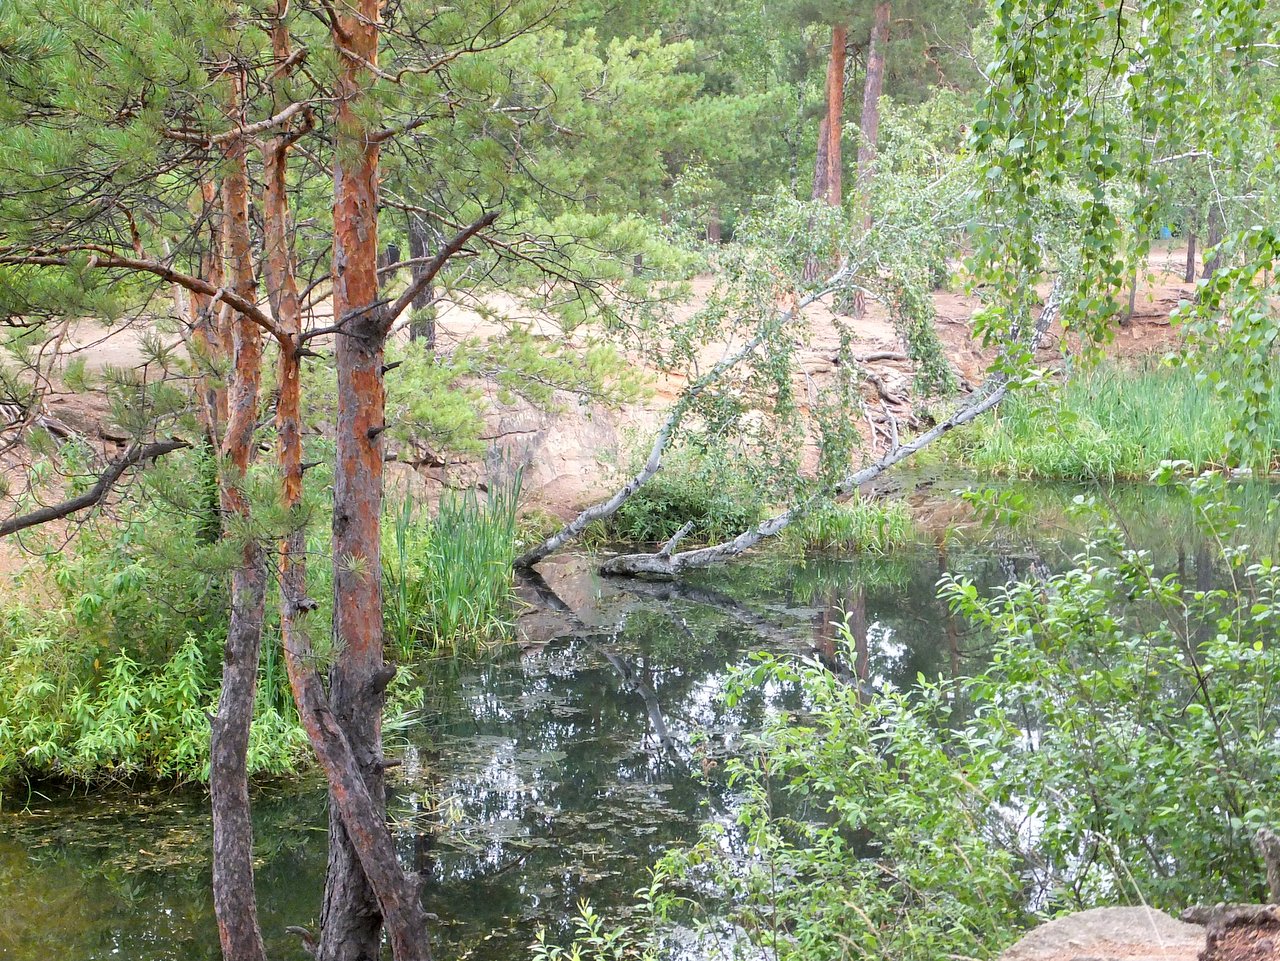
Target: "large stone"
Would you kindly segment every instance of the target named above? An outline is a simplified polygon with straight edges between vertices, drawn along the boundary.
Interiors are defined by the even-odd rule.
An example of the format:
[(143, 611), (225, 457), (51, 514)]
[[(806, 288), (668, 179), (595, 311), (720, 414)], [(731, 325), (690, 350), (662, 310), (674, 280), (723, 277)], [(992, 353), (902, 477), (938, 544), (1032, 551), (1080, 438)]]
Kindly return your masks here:
[(1052, 921), (1038, 927), (1001, 955), (1001, 961), (1194, 961), (1205, 944), (1205, 932), (1202, 926), (1179, 921), (1162, 912), (1142, 907), (1100, 908), (1078, 913)]

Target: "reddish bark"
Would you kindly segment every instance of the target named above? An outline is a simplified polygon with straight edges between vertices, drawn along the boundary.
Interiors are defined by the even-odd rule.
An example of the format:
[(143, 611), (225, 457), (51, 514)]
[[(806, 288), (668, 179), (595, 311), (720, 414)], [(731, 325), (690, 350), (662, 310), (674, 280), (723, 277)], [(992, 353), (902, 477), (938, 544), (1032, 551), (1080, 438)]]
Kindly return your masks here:
[(842, 142), (845, 76), (847, 53), (847, 27), (837, 24), (832, 30), (832, 42), (827, 73), (826, 158), (826, 200), (832, 207), (839, 207), (842, 202)]
[(880, 116), (880, 99), (883, 91), (886, 63), (886, 48), (889, 41), (891, 4), (882, 0), (876, 4), (870, 40), (861, 119), (857, 171), (858, 188), (864, 212), (864, 225), (869, 228), (871, 223), (870, 200), (870, 191), (874, 173)]
[[(233, 574), (231, 619), (224, 651), (222, 687), (217, 714), (211, 723), (210, 784), (213, 830), (213, 897), (223, 955), (227, 961), (265, 961), (266, 956), (258, 920), (254, 886), (253, 841), (247, 778), (247, 749), (255, 697), (265, 601), (266, 572), (264, 551), (251, 537), (243, 545), (240, 565)], [(222, 445), (221, 497), (224, 512), (247, 520), (250, 508), (243, 487), (253, 451), (262, 362), (261, 329), (250, 319), (237, 311), (232, 322), (232, 366), (228, 396), (228, 417)], [(250, 237), (247, 168), (244, 143), (236, 138), (225, 149), (227, 171), (223, 182), (224, 243), (231, 267), (230, 287), (242, 300), (256, 301)], [(242, 79), (233, 75), (232, 118), (241, 117)]]
[[(383, 368), (387, 308), (378, 303), (378, 148), (361, 115), (363, 94), (378, 58), (381, 0), (360, 0), (342, 7), (332, 36), (339, 53), (334, 180), (333, 311), (344, 332), (336, 340), (338, 403), (333, 527), (335, 660), (330, 675), (329, 706), (321, 706), (322, 689), (314, 679), (298, 678), (296, 696), (307, 708), (303, 721), (330, 780), (330, 851), (317, 957), (323, 961), (368, 961), (377, 957), (384, 921), (397, 961), (428, 958), (425, 917), (414, 885), (400, 869), (385, 821), (385, 783), (381, 752), (381, 722), (388, 673), (383, 658), (380, 528), (383, 472), (382, 434), (385, 415)], [(293, 634), (294, 655), (303, 656), (302, 635)]]

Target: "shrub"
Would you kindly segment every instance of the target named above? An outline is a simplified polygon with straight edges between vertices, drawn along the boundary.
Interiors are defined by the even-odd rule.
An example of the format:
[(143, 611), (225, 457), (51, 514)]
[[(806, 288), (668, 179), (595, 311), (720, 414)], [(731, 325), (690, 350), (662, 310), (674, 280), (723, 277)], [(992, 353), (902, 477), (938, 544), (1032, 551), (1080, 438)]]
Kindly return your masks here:
[[(73, 550), (53, 551), (24, 570), (0, 611), (0, 783), (22, 773), (87, 780), (141, 774), (183, 780), (206, 778), (209, 732), (207, 713), (215, 710), (220, 680), (221, 648), (226, 631), (226, 545), (210, 544), (201, 536), (202, 518), (147, 508), (119, 524), (94, 523), (82, 529)], [(307, 747), (285, 687), (265, 667), (250, 753), (250, 768), (256, 773), (292, 772)]]
[(749, 480), (715, 459), (685, 449), (669, 455), (660, 471), (626, 501), (606, 524), (607, 536), (616, 540), (642, 542), (667, 541), (688, 522), (694, 524), (687, 537), (693, 541), (713, 542), (730, 538), (758, 522), (762, 516), (761, 497)]
[[(730, 816), (709, 819), (696, 843), (665, 855), (641, 907), (654, 922), (674, 919), (703, 933), (700, 956), (747, 957), (746, 947), (782, 961), (869, 956), (924, 961), (942, 957), (991, 958), (1038, 917), (1104, 904), (1140, 903), (1175, 911), (1193, 902), (1265, 900), (1264, 873), (1250, 843), (1259, 827), (1280, 824), (1280, 650), (1273, 641), (1280, 618), (1280, 565), (1233, 545), (1234, 497), (1221, 478), (1207, 476), (1180, 487), (1231, 573), (1230, 589), (1199, 590), (1125, 543), (1121, 525), (1087, 503), (1100, 534), (1064, 573), (1006, 586), (985, 597), (967, 579), (947, 579), (942, 596), (991, 639), (990, 663), (970, 679), (919, 682), (906, 692), (882, 688), (873, 697), (807, 658), (762, 654), (730, 683), (729, 702), (790, 689), (800, 694), (801, 710), (767, 712), (763, 730), (745, 738), (726, 768), (735, 803)], [(581, 937), (582, 957), (605, 957), (620, 940), (635, 954), (652, 956), (661, 933), (633, 923), (609, 933), (598, 923)], [(857, 651), (846, 629), (848, 657)]]

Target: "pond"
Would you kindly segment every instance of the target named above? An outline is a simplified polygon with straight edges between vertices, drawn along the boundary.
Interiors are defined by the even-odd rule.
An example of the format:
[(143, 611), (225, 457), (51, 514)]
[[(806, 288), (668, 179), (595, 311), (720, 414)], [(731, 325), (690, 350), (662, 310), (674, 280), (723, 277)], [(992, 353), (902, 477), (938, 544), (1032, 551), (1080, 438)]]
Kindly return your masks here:
[[(790, 557), (762, 555), (670, 585), (601, 580), (583, 558), (554, 559), (544, 565), (545, 581), (521, 584), (532, 611), (520, 621), (520, 641), (489, 662), (435, 665), (428, 675), (423, 709), (390, 731), (404, 763), (393, 772), (393, 813), (402, 857), (428, 878), (426, 893), (438, 956), (491, 959), (521, 957), (540, 926), (559, 934), (583, 897), (612, 918), (624, 914), (662, 849), (693, 837), (704, 819), (730, 817), (735, 801), (717, 775), (722, 757), (769, 712), (799, 708), (799, 692), (780, 688), (756, 693), (727, 712), (720, 698), (729, 674), (761, 649), (820, 658), (870, 690), (966, 672), (983, 653), (983, 641), (950, 618), (934, 594), (941, 573), (965, 574), (986, 587), (1065, 565), (1083, 532), (1064, 512), (1073, 490), (1033, 490), (1040, 510), (1033, 525), (941, 530), (886, 558)], [(33, 788), (28, 797), (7, 797), (0, 821), (0, 958), (16, 961), (111, 958), (198, 961), (220, 957), (209, 889), (210, 840), (205, 796), (201, 791), (54, 793)], [(324, 793), (317, 781), (260, 786), (255, 798), (258, 881), (264, 931), (272, 958), (307, 957), (285, 926), (315, 924), (325, 865)], [(1113, 495), (1133, 539), (1200, 586), (1220, 580), (1213, 553), (1179, 506), (1146, 490)], [(1245, 526), (1263, 551), (1275, 548), (1275, 527), (1251, 511)], [(850, 659), (835, 642), (837, 625), (847, 617), (856, 645)], [(1261, 512), (1271, 491), (1247, 496)]]

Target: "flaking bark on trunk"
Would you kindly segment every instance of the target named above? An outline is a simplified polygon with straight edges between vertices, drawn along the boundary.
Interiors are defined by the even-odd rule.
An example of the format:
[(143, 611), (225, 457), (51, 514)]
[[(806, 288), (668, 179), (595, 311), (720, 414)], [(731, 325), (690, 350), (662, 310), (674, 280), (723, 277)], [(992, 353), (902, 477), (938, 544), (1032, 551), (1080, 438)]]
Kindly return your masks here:
[[(289, 530), (281, 546), (279, 570), (281, 635), (287, 670), (298, 714), (329, 785), (334, 809), (358, 861), (361, 881), (368, 880), (387, 927), (394, 958), (404, 961), (427, 961), (426, 918), (419, 900), (417, 880), (402, 873), (385, 819), (385, 807), (370, 794), (361, 766), (342, 725), (335, 716), (316, 666), (316, 659), (306, 631), (305, 616), (317, 605), (306, 595), (305, 534), (300, 510), (303, 488), (301, 365), (303, 354), (300, 302), (288, 232), (289, 228), (285, 162), (290, 141), (286, 133), (273, 141), (265, 156), (264, 222), (266, 227), (265, 264), (273, 313), (282, 331), (276, 423), (283, 503), (292, 516)], [(353, 952), (373, 950), (368, 958), (377, 958), (378, 937), (371, 946), (335, 938), (322, 929), (317, 951)], [(380, 694), (394, 672), (386, 667), (370, 678), (371, 689)], [(282, 62), (288, 61), (287, 35), (280, 26), (275, 57)], [(380, 749), (372, 760), (379, 771), (383, 768)], [(340, 885), (327, 890), (346, 890)]]
[[(213, 898), (223, 956), (226, 961), (265, 961), (266, 955), (258, 920), (253, 871), (253, 837), (248, 789), (247, 750), (255, 698), (265, 603), (266, 561), (262, 547), (248, 534), (237, 569), (233, 572), (231, 618), (224, 650), (222, 684), (217, 713), (212, 722), (210, 753), (210, 787), (213, 829)], [(253, 451), (262, 365), (262, 330), (251, 320), (238, 313), (231, 319), (232, 361), (226, 428), (222, 443), (221, 499), (224, 513), (247, 521), (251, 512), (244, 486)], [(248, 300), (256, 300), (250, 241), (247, 165), (243, 139), (229, 142), (223, 190), (224, 245), (231, 268), (230, 284), (235, 293)], [(241, 121), (242, 77), (233, 74), (232, 117)]]
[[(385, 777), (381, 748), (381, 721), (389, 675), (383, 657), (380, 533), (383, 474), (382, 433), (385, 427), (384, 349), (388, 328), (386, 307), (378, 304), (378, 144), (370, 135), (360, 108), (378, 55), (381, 0), (359, 0), (338, 16), (332, 41), (340, 48), (334, 178), (333, 311), (343, 331), (336, 339), (338, 394), (332, 547), (334, 563), (334, 658), (327, 701), (316, 676), (297, 678), (294, 695), (306, 709), (302, 718), (330, 782), (329, 857), (317, 957), (322, 961), (377, 961), (384, 921), (395, 961), (423, 961), (429, 957), (425, 917), (415, 886), (400, 868), (386, 823)], [(294, 655), (305, 660), (305, 634), (294, 632)]]

